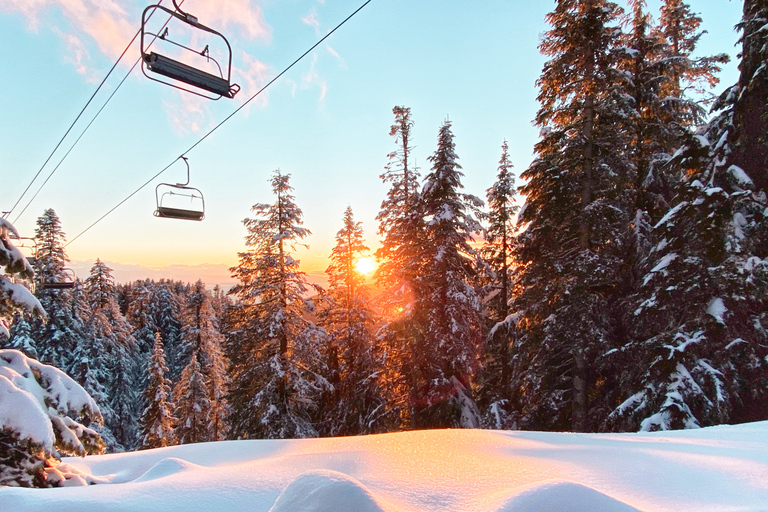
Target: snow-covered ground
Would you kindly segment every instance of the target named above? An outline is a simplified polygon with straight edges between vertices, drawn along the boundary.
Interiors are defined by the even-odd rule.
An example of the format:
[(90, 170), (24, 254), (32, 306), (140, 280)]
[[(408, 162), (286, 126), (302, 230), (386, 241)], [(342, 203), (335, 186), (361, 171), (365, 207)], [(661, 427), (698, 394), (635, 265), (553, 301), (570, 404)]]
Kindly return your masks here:
[(234, 441), (180, 446), (132, 453), (65, 459), (79, 470), (94, 475), (102, 484), (85, 487), (49, 489), (0, 488), (0, 512), (47, 511), (109, 511), (396, 512), (413, 511), (425, 512), (636, 511), (768, 511), (768, 421), (750, 424), (648, 434), (587, 434), (458, 430), (422, 431), (351, 438), (275, 441)]

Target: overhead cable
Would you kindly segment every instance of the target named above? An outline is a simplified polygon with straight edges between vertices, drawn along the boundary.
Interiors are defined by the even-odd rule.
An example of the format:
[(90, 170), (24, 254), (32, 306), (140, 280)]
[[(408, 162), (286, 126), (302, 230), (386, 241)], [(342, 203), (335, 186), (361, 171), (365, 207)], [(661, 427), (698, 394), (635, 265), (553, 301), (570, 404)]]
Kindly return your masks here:
[[(53, 170), (49, 174), (45, 180), (38, 189), (22, 210), (17, 216), (13, 222), (16, 224), (18, 220), (28, 208), (32, 203), (64, 161), (72, 151), (88, 130), (115, 95), (122, 86), (133, 71), (136, 67), (141, 61), (141, 57), (139, 57), (130, 69), (126, 74), (118, 85), (91, 120), (66, 153), (65, 154)], [(171, 21), (172, 17), (169, 17), (161, 29), (165, 27)], [(149, 43), (148, 47), (151, 46), (158, 37), (156, 34), (150, 43)], [(135, 35), (128, 47), (129, 48), (135, 40), (136, 36)], [(121, 56), (115, 64), (116, 65), (120, 60), (125, 53), (125, 51)], [(37, 174), (30, 184), (30, 187), (37, 177)], [(151, 18), (151, 17), (154, 12), (152, 12), (147, 19)], [(103, 79), (106, 80), (109, 76), (109, 74)], [(22, 198), (26, 193), (26, 189), (23, 195), (22, 193)], [(94, 95), (98, 92), (98, 88)], [(183, 0), (181, 1), (182, 5), (184, 0)], [(62, 137), (62, 142), (64, 139)], [(29, 188), (27, 186), (27, 191)], [(77, 122), (77, 119), (74, 121)], [(50, 155), (53, 156), (53, 153)], [(40, 170), (42, 171), (42, 167)]]
[(64, 247), (68, 246), (96, 225), (121, 206), (157, 178), (168, 169), (177, 161), (189, 153), (239, 112), (246, 106), (263, 92), (304, 58), (342, 26), (369, 4), (373, 0), (367, 0), (345, 19), (318, 41), (271, 80), (254, 94), (239, 107), (202, 137), (173, 161), (148, 180), (115, 206), (69, 241)]
[[(81, 117), (118, 65), (142, 31), (140, 29), (133, 37), (94, 92), (92, 94), (75, 119), (71, 124), (40, 168), (20, 196), (6, 216), (10, 216), (30, 189), (59, 148)], [(112, 94), (73, 145), (68, 151), (56, 167), (51, 173), (22, 211), (16, 218), (15, 223), (28, 207), (43, 187), (48, 181), (77, 143), (101, 112), (114, 95), (114, 91)], [(162, 3), (163, 0), (159, 0), (158, 5)], [(124, 78), (120, 85), (126, 80)]]

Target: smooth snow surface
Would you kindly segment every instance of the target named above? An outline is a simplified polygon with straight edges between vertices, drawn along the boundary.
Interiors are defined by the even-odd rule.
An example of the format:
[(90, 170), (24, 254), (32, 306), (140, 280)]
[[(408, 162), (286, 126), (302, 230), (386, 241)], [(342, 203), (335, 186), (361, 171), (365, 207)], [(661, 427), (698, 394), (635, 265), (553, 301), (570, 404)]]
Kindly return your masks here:
[(685, 431), (632, 434), (587, 434), (461, 430), (421, 431), (351, 438), (280, 441), (233, 441), (180, 446), (130, 453), (64, 459), (67, 463), (103, 483), (86, 487), (51, 489), (0, 488), (0, 511), (29, 512), (157, 511), (342, 512), (565, 512), (696, 511), (768, 511), (768, 422), (734, 426), (724, 426)]

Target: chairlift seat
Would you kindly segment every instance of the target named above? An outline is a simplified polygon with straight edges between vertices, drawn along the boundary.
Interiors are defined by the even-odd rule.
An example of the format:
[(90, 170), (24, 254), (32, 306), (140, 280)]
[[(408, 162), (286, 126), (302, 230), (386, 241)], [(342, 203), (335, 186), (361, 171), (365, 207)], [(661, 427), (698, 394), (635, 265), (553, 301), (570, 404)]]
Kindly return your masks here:
[(42, 281), (40, 284), (43, 289), (58, 290), (63, 290), (74, 289), (76, 281), (76, 277), (74, 271), (68, 268), (62, 269), (64, 275), (62, 280), (58, 281)]
[(56, 290), (73, 289), (75, 285), (75, 281), (66, 281), (62, 282), (42, 282), (42, 288)]
[(162, 206), (158, 206), (155, 212), (155, 216), (162, 218), (171, 218), (185, 220), (189, 220), (202, 221), (204, 218), (204, 212), (202, 211), (184, 209), (174, 208)]
[(227, 98), (233, 98), (236, 92), (226, 79), (217, 76), (198, 69), (154, 52), (151, 52), (143, 57), (147, 67), (152, 71), (167, 77)]

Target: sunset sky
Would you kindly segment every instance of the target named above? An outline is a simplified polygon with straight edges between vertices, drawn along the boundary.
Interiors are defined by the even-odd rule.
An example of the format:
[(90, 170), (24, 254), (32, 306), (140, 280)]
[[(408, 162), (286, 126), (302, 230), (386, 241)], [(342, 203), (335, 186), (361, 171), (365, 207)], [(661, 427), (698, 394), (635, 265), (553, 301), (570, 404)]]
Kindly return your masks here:
[[(482, 197), (494, 181), (502, 142), (507, 139), (517, 174), (530, 163), (537, 133), (531, 122), (537, 109), (535, 82), (545, 61), (536, 49), (553, 1), (493, 0), (375, 0), (258, 98), (188, 154), (192, 183), (205, 194), (206, 219), (200, 223), (154, 218), (156, 183), (185, 181), (184, 165), (178, 163), (66, 248), (73, 262), (103, 259), (118, 267), (117, 279), (169, 277), (193, 281), (200, 277), (213, 285), (237, 260), (237, 252), (245, 249), (243, 221), (253, 204), (273, 201), (268, 181), (274, 168), (291, 174), (296, 200), (313, 235), (306, 241), (311, 248), (297, 253), (305, 271), (322, 273), (347, 205), (363, 223), (369, 247), (378, 246), (375, 217), (387, 189), (379, 177), (395, 144), (388, 134), (394, 105), (411, 106), (414, 122), (415, 157), (423, 175), (429, 172), (427, 159), (434, 151), (438, 128), (447, 117), (452, 121), (466, 191)], [(227, 36), (233, 49), (233, 80), (243, 88), (234, 100), (207, 101), (151, 81), (135, 70), (62, 165), (17, 221), (18, 215), (139, 56), (138, 45), (134, 46), (9, 218), (25, 236), (33, 236), (36, 218), (47, 208), (55, 209), (70, 240), (170, 163), (365, 1), (363, 0), (185, 0), (183, 8)], [(136, 31), (146, 2), (131, 0), (0, 0), (0, 29), (4, 70), (0, 77), (0, 211), (10, 210)], [(741, 1), (689, 0), (702, 16), (707, 33), (701, 40), (699, 55), (725, 52), (736, 58), (734, 25), (740, 17)], [(725, 68), (718, 91), (738, 78), (734, 62)], [(649, 8), (657, 10), (658, 0), (649, 0)]]

